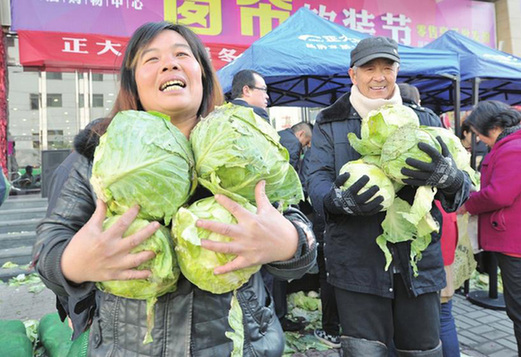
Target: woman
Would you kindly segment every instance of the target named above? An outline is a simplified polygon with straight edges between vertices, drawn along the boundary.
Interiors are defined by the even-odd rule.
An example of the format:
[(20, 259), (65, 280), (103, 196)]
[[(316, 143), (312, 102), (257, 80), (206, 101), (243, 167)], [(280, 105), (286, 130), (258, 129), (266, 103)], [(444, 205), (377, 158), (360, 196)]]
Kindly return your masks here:
[(502, 275), (505, 301), (507, 314), (514, 323), (514, 328), (518, 349), (521, 353), (521, 274), (521, 229), (519, 223), (521, 219), (521, 167), (519, 163), (521, 159), (521, 113), (498, 101), (485, 101), (478, 104), (466, 120), (472, 130), (491, 150), (484, 158), (481, 165), (481, 191), (471, 193), (470, 197), (463, 207), (470, 213), (479, 215), (479, 240), (481, 248), (487, 251), (495, 252)]
[[(134, 269), (154, 256), (149, 250), (130, 255), (132, 247), (144, 241), (158, 229), (158, 222), (152, 222), (147, 227), (123, 240), (122, 235), (138, 213), (139, 207), (131, 207), (115, 225), (103, 232), (102, 227), (107, 205), (95, 198), (89, 182), (92, 166), (92, 149), (98, 137), (94, 135), (77, 151), (82, 154), (71, 171), (52, 212), (38, 227), (38, 239), (44, 243), (37, 256), (37, 269), (46, 285), (58, 295), (62, 317), (67, 313), (72, 320), (75, 337), (90, 327), (89, 355), (200, 356), (229, 356), (234, 344), (224, 333), (229, 330), (228, 315), (232, 293), (216, 295), (199, 289), (183, 278), (179, 279), (177, 291), (159, 297), (155, 310), (155, 326), (152, 332), (153, 343), (142, 344), (146, 322), (146, 302), (118, 297), (96, 290), (94, 282), (112, 280), (148, 278), (150, 271)], [(187, 137), (198, 121), (222, 101), (221, 91), (205, 49), (198, 37), (187, 28), (167, 22), (145, 24), (134, 33), (128, 44), (122, 66), (120, 90), (111, 118), (121, 110), (153, 110), (169, 115), (173, 124)], [(203, 241), (203, 248), (237, 255), (236, 259), (214, 270), (219, 274), (262, 263), (274, 275), (286, 279), (300, 277), (312, 266), (316, 253), (313, 235), (309, 233), (308, 221), (299, 211), (290, 210), (281, 215), (269, 202), (264, 192), (264, 183), (260, 182), (256, 188), (257, 214), (250, 213), (231, 200), (221, 195), (216, 196), (217, 201), (235, 215), (239, 223), (235, 225), (200, 220), (197, 226), (233, 237), (230, 243)], [(242, 352), (245, 356), (253, 355), (280, 356), (284, 347), (284, 339), (269, 296), (263, 284), (261, 275), (257, 273), (236, 293), (243, 311), (244, 341)], [(96, 128), (101, 135), (110, 122), (110, 118)], [(200, 197), (208, 193), (201, 190), (194, 195)]]

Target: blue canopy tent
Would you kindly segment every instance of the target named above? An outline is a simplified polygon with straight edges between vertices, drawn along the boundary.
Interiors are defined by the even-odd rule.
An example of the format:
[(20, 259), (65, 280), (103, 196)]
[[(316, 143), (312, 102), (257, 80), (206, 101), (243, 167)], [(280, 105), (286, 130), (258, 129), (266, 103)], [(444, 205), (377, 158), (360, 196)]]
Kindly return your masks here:
[[(467, 108), (475, 104), (480, 100), (489, 100), (493, 99), (502, 101), (512, 105), (521, 105), (521, 58), (491, 48), (453, 31), (448, 31), (437, 39), (424, 47), (429, 49), (448, 50), (459, 54), (461, 83), (461, 106)], [(440, 92), (440, 100), (445, 100), (447, 105), (449, 104), (445, 95)]]
[[(350, 59), (350, 52), (360, 40), (368, 36), (323, 19), (306, 8), (302, 7), (278, 27), (255, 42), (238, 58), (217, 72), (225, 93), (230, 92), (233, 75), (243, 69), (252, 69), (262, 74), (268, 84), (271, 106), (288, 106), (319, 107), (329, 105), (349, 89), (351, 82), (347, 73)], [(456, 107), (459, 103), (458, 95), (459, 65), (457, 55), (453, 52), (400, 46), (401, 62), (398, 81), (404, 81), (416, 85), (422, 89), (422, 104), (432, 106), (436, 101), (429, 88), (435, 88), (437, 94), (441, 87), (452, 94)]]

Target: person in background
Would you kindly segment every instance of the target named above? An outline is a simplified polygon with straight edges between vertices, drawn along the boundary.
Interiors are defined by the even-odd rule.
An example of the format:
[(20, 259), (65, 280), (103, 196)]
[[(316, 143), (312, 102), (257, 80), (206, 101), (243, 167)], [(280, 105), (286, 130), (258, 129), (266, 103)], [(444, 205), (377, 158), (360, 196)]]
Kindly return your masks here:
[(232, 80), (232, 90), (230, 103), (252, 108), (256, 114), (260, 116), (267, 121), (270, 122), (268, 114), (266, 110), (268, 103), (269, 97), (267, 93), (268, 88), (261, 74), (252, 70), (246, 69), (240, 71), (235, 74)]
[(290, 128), (285, 129), (278, 132), (280, 139), (280, 144), (288, 150), (290, 158), (290, 163), (297, 172), (300, 172), (300, 165), (303, 149), (308, 147), (311, 143), (312, 135), (312, 128), (311, 124), (305, 122), (301, 122), (294, 125)]
[(25, 168), (25, 173), (21, 176), (19, 180), (18, 180), (20, 187), (27, 188), (32, 188), (37, 186), (39, 182), (37, 176), (36, 178), (33, 174), (33, 166), (29, 165), (28, 164)]
[(9, 181), (4, 174), (2, 166), (0, 166), (0, 206), (2, 205), (4, 201), (8, 198), (10, 190), (10, 183)]
[(430, 108), (424, 107), (421, 106), (421, 100), (420, 93), (417, 87), (413, 85), (406, 83), (399, 83), (398, 86), (403, 103), (403, 105), (407, 106), (415, 111), (419, 118), (424, 118), (423, 120), (428, 121), (430, 126), (441, 126), (442, 124), (440, 117), (433, 112)]
[[(457, 225), (457, 217), (455, 212), (448, 213), (444, 210), (439, 201), (435, 202), (442, 215), (441, 242), (441, 248), (447, 284), (440, 292), (441, 307), (440, 314), (440, 339), (442, 343), (443, 357), (457, 357), (460, 355), (459, 348), (459, 344), (455, 322), (452, 312), (452, 299), (454, 292), (454, 285), (452, 281), (453, 276), (452, 271), (452, 264), (454, 260), (458, 234)], [(404, 83), (398, 84), (403, 102), (408, 104), (411, 108), (420, 110), (420, 108), (429, 115), (437, 118), (436, 114), (431, 110), (420, 106), (421, 101), (419, 90), (415, 86)]]
[[(132, 249), (150, 237), (160, 227), (156, 221), (123, 240), (123, 234), (138, 214), (139, 207), (130, 208), (109, 230), (101, 230), (107, 207), (103, 200), (97, 200), (90, 184), (93, 157), (89, 155), (90, 140), (86, 147), (78, 148), (79, 157), (62, 188), (53, 210), (37, 227), (37, 235), (42, 244), (36, 255), (36, 269), (46, 286), (62, 298), (58, 307), (62, 320), (67, 315), (71, 318), (74, 331), (73, 339), (90, 328), (88, 355), (205, 356), (229, 356), (235, 344), (225, 334), (231, 330), (228, 320), (232, 292), (218, 295), (199, 289), (181, 275), (177, 284), (177, 291), (159, 297), (155, 307), (153, 342), (144, 344), (146, 314), (146, 301), (119, 297), (97, 290), (96, 281), (146, 279), (151, 271), (135, 269), (155, 255), (149, 251), (132, 254)], [(110, 116), (96, 127), (91, 138), (95, 146), (115, 115), (124, 110), (158, 111), (169, 116), (171, 121), (187, 138), (196, 124), (222, 102), (222, 93), (215, 73), (201, 40), (187, 27), (167, 22), (145, 23), (135, 31), (128, 44), (121, 68), (119, 93)], [(281, 214), (267, 199), (262, 180), (256, 187), (257, 213), (251, 213), (223, 195), (217, 195), (216, 200), (237, 217), (238, 223), (233, 225), (204, 220), (197, 221), (198, 227), (229, 236), (232, 240), (227, 243), (202, 240), (202, 248), (218, 252), (232, 253), (238, 257), (214, 271), (219, 274), (262, 263), (273, 274), (285, 279), (299, 278), (313, 266), (316, 255), (315, 241), (307, 220), (298, 210), (291, 208)], [(260, 273), (256, 273), (236, 293), (240, 305), (249, 307), (242, 318), (243, 345), (239, 353), (246, 355), (281, 356), (284, 349), (284, 337)], [(193, 197), (198, 199), (210, 195), (200, 186)], [(177, 82), (174, 88), (162, 89), (165, 83)]]
[[(383, 198), (378, 194), (379, 186), (371, 186), (363, 193), (359, 193), (369, 180), (366, 175), (346, 189), (340, 189), (350, 174), (339, 175), (339, 171), (345, 163), (361, 157), (349, 144), (346, 135), (350, 132), (360, 135), (361, 121), (369, 112), (387, 104), (399, 105), (403, 103), (396, 82), (400, 60), (397, 42), (384, 37), (369, 37), (360, 41), (352, 51), (349, 74), (353, 84), (350, 92), (342, 96), (332, 105), (319, 113), (314, 127), (307, 187), (315, 212), (325, 220), (324, 249), (329, 283), (334, 286), (342, 331), (341, 344), (344, 356), (388, 356), (388, 346), (395, 345), (398, 356), (442, 356), (442, 349), (439, 336), (440, 316), (439, 291), (446, 285), (438, 233), (433, 233), (431, 243), (422, 253), (422, 259), (417, 263), (418, 275), (414, 277), (410, 261), (410, 241), (388, 245), (393, 256), (391, 267), (385, 272), (385, 257), (375, 241), (382, 232), (381, 224), (386, 214), (381, 211)], [(444, 149), (442, 153), (423, 143), (418, 144), (419, 148), (431, 157), (431, 162), (423, 162), (409, 158), (405, 162), (417, 169), (402, 169), (405, 185), (397, 195), (411, 204), (417, 187), (426, 185), (438, 188), (436, 197), (447, 212), (456, 211), (469, 195), (470, 178), (457, 168), (442, 140), (437, 138)], [(440, 126), (440, 121), (419, 112), (420, 125)], [(441, 223), (441, 214), (433, 204), (430, 213), (437, 222)]]
[(519, 353), (521, 353), (521, 230), (519, 223), (521, 219), (521, 170), (521, 116), (520, 112), (499, 101), (484, 101), (477, 104), (465, 121), (484, 144), (491, 148), (490, 152), (483, 158), (481, 165), (481, 187), (479, 191), (471, 193), (468, 200), (461, 209), (462, 214), (466, 211), (474, 215), (478, 215), (478, 227), (480, 247), (486, 251), (494, 252), (501, 270), (504, 296), (507, 314), (513, 322), (516, 341)]

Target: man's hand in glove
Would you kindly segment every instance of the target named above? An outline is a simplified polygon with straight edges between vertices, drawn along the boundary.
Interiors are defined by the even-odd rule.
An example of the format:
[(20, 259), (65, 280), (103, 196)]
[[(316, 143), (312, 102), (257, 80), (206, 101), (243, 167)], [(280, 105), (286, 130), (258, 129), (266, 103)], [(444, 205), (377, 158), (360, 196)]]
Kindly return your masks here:
[(340, 187), (349, 179), (350, 175), (349, 173), (345, 173), (337, 177), (331, 190), (324, 200), (324, 204), (327, 211), (333, 214), (367, 215), (373, 215), (379, 212), (382, 208), (383, 197), (380, 195), (368, 202), (379, 190), (379, 187), (375, 185), (371, 187), (366, 191), (362, 193), (359, 191), (369, 182), (369, 177), (366, 175), (363, 176), (352, 185), (346, 189)]
[(439, 135), (437, 139), (441, 146), (442, 150), (441, 155), (434, 147), (422, 142), (418, 144), (419, 148), (430, 156), (432, 160), (430, 163), (411, 158), (406, 159), (406, 163), (418, 170), (413, 170), (406, 168), (401, 169), (401, 173), (411, 178), (402, 180), (404, 183), (414, 186), (423, 186), (425, 185), (437, 187), (447, 194), (455, 194), (461, 187), (464, 181), (464, 173), (458, 169), (447, 147)]

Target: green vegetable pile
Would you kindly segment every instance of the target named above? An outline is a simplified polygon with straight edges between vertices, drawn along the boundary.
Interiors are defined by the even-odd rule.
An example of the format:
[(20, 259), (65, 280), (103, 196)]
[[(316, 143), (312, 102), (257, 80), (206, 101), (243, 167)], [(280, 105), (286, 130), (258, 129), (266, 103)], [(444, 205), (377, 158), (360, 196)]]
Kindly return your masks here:
[[(340, 171), (356, 172), (355, 177), (351, 177), (347, 185), (354, 183), (360, 176), (368, 175), (370, 180), (365, 189), (375, 185), (380, 187), (378, 194), (384, 197), (383, 205), (386, 215), (382, 225), (382, 234), (378, 236), (376, 242), (385, 254), (386, 260), (385, 271), (390, 267), (392, 255), (386, 243), (411, 242), (411, 264), (417, 276), (417, 263), (421, 258), (421, 253), (430, 243), (432, 233), (439, 231), (439, 226), (430, 213), (437, 188), (423, 185), (417, 189), (412, 205), (395, 195), (404, 185), (402, 180), (406, 178), (401, 172), (402, 168), (410, 166), (405, 163), (406, 158), (412, 158), (426, 162), (431, 162), (431, 157), (417, 147), (419, 142), (425, 142), (441, 152), (441, 147), (436, 138), (439, 135), (447, 146), (459, 169), (467, 171), (474, 185), (478, 184), (479, 176), (470, 166), (470, 156), (457, 137), (449, 130), (442, 128), (420, 126), (418, 117), (411, 108), (401, 105), (386, 105), (379, 110), (370, 112), (361, 122), (361, 139), (353, 133), (348, 133), (348, 139), (353, 148), (363, 155), (361, 159), (347, 164)], [(365, 162), (366, 166), (361, 166), (360, 162)], [(377, 171), (374, 166), (381, 168)], [(353, 169), (357, 164), (357, 170)], [(350, 164), (354, 167), (349, 169)]]
[[(115, 116), (95, 151), (91, 181), (95, 194), (107, 204), (107, 217), (104, 230), (116, 222), (120, 215), (136, 204), (141, 207), (138, 217), (125, 233), (124, 238), (144, 228), (150, 221), (157, 220), (164, 225), (152, 236), (131, 252), (135, 253), (145, 250), (155, 251), (156, 257), (137, 268), (151, 270), (152, 276), (146, 280), (110, 281), (96, 283), (99, 289), (118, 296), (147, 301), (147, 332), (144, 343), (152, 342), (151, 332), (154, 320), (154, 306), (159, 296), (176, 290), (180, 273), (201, 289), (218, 294), (232, 291), (243, 285), (261, 266), (256, 266), (221, 275), (213, 275), (213, 269), (235, 259), (234, 255), (218, 253), (201, 248), (201, 239), (228, 241), (232, 239), (195, 226), (197, 219), (207, 219), (230, 224), (235, 224), (237, 219), (211, 197), (186, 205), (199, 182), (214, 194), (221, 193), (229, 196), (251, 212), (256, 212), (254, 190), (260, 180), (266, 180), (266, 193), (272, 203), (278, 202), (281, 208), (299, 202), (303, 197), (300, 179), (289, 163), (289, 153), (279, 143), (279, 137), (273, 128), (248, 108), (229, 104), (219, 107), (193, 129), (189, 142), (171, 122), (169, 117), (156, 112), (122, 111)], [(235, 332), (228, 335), (234, 342), (234, 354), (242, 350), (243, 331), (239, 331), (236, 322), (240, 306), (232, 301), (230, 316), (230, 324)]]

